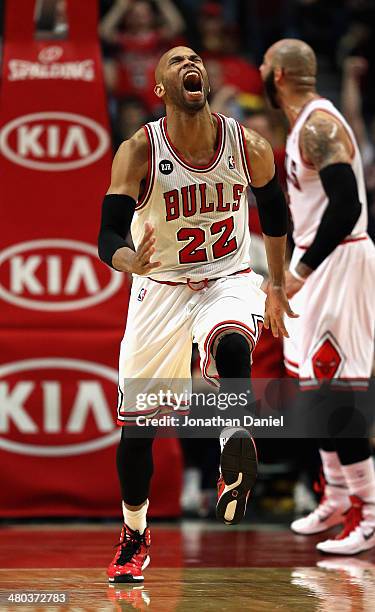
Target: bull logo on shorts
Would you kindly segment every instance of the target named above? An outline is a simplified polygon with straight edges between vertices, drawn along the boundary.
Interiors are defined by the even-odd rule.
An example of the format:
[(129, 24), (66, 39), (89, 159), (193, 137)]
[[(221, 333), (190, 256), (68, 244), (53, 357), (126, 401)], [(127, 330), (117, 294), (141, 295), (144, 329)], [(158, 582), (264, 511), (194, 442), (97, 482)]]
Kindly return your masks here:
[(339, 352), (339, 350), (334, 344), (334, 340), (327, 334), (315, 352), (312, 357), (312, 362), (315, 378), (319, 380), (324, 379), (333, 379), (338, 371), (339, 368), (343, 361), (343, 359)]

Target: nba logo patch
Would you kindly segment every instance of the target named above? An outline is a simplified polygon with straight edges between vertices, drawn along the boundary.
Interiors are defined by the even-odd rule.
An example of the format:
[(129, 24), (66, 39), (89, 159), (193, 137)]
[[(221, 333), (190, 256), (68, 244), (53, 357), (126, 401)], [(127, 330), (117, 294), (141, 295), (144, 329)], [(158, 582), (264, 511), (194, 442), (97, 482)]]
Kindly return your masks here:
[(235, 169), (235, 162), (234, 157), (233, 155), (229, 155), (228, 158), (228, 165), (229, 169)]
[(143, 301), (146, 295), (147, 291), (147, 289), (143, 288), (142, 287), (138, 295), (137, 300), (141, 302)]

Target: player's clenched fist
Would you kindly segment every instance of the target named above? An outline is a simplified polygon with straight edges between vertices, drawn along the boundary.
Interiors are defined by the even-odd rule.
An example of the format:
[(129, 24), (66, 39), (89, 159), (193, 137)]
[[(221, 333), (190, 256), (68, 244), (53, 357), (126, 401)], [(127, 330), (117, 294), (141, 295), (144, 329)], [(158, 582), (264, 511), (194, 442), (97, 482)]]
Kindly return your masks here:
[(113, 257), (113, 265), (118, 270), (136, 274), (141, 276), (149, 274), (154, 269), (160, 266), (162, 262), (151, 262), (151, 258), (155, 251), (154, 242), (155, 244), (154, 229), (150, 224), (146, 222), (144, 235), (136, 251), (134, 251), (128, 247), (124, 247), (117, 250)]

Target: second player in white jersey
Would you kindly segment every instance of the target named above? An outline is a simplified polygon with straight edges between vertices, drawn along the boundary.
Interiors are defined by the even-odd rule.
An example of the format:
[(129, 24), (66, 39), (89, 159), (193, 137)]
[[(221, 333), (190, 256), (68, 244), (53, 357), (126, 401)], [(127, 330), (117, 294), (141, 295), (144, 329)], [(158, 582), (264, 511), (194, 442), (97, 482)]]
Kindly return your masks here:
[(372, 365), (375, 314), (372, 297), (366, 288), (372, 285), (375, 271), (375, 249), (367, 233), (367, 202), (362, 162), (358, 146), (351, 128), (342, 115), (328, 99), (315, 98), (305, 105), (292, 128), (287, 141), (287, 183), (294, 229), (293, 234), (295, 245), (290, 267), (294, 274), (301, 259), (314, 240), (328, 203), (328, 198), (316, 169), (304, 159), (301, 144), (301, 133), (313, 112), (327, 113), (343, 125), (351, 145), (351, 166), (356, 180), (361, 211), (353, 229), (307, 280), (302, 288), (292, 299), (293, 306), (301, 315), (300, 319), (291, 321), (289, 329), (292, 336), (284, 341), (284, 354), (287, 371), (293, 375), (298, 375), (302, 388), (313, 388), (319, 385), (319, 380), (323, 378), (335, 378), (335, 385), (340, 387), (349, 385), (359, 389), (367, 387)]
[(155, 259), (161, 261), (161, 266), (153, 271), (149, 278), (162, 281), (199, 281), (203, 278), (217, 278), (245, 270), (250, 267), (247, 188), (250, 182), (250, 178), (242, 128), (236, 120), (215, 113), (218, 127), (218, 140), (215, 154), (210, 163), (204, 166), (198, 166), (188, 162), (178, 152), (169, 138), (166, 118), (147, 124), (145, 130), (149, 145), (149, 165), (146, 183), (137, 204), (131, 227), (131, 232), (135, 248), (139, 246), (143, 236), (146, 221), (152, 225), (158, 238), (155, 244)]
[(313, 431), (319, 442), (325, 484), (320, 504), (308, 515), (292, 522), (291, 527), (294, 532), (305, 535), (321, 533), (342, 523), (343, 529), (339, 534), (317, 544), (318, 551), (339, 555), (352, 555), (375, 547), (375, 473), (370, 444), (366, 436), (366, 417), (361, 412), (358, 391), (366, 391), (373, 366), (375, 319), (375, 303), (372, 295), (375, 276), (375, 248), (367, 232), (366, 194), (361, 158), (352, 130), (339, 111), (327, 100), (320, 97), (316, 89), (317, 61), (313, 49), (301, 40), (285, 39), (277, 42), (266, 51), (261, 71), (267, 94), (273, 106), (282, 109), (290, 126), (287, 147), (288, 190), (293, 221), (295, 246), (286, 278), (286, 292), (300, 317), (289, 322), (290, 338), (285, 338), (284, 353), (286, 367), (290, 374), (298, 377), (306, 404), (306, 433)]
[(297, 247), (308, 247), (312, 242), (328, 204), (328, 198), (316, 169), (304, 159), (301, 149), (300, 142), (301, 131), (311, 114), (316, 111), (323, 111), (330, 114), (343, 125), (350, 139), (352, 146), (352, 155), (351, 164), (357, 183), (359, 198), (362, 205), (361, 214), (352, 231), (351, 236), (361, 236), (367, 231), (367, 199), (362, 161), (357, 143), (351, 128), (337, 108), (329, 100), (322, 98), (316, 98), (307, 103), (299, 115), (287, 138), (286, 155), (286, 164), (289, 199), (289, 203), (293, 221), (293, 238)]

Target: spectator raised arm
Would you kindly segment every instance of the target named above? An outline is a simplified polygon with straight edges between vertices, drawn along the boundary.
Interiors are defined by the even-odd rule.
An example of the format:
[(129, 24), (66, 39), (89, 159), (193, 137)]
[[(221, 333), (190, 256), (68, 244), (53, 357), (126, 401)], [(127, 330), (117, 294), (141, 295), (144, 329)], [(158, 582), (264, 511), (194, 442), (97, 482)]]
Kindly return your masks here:
[[(116, 43), (118, 39), (118, 29), (120, 24), (129, 10), (136, 9), (142, 4), (151, 4), (146, 0), (117, 0), (102, 20), (99, 30), (101, 38), (109, 43)], [(177, 8), (171, 0), (155, 0), (155, 5), (162, 20), (162, 26), (158, 28), (154, 22), (155, 29), (159, 29), (161, 35), (167, 39), (175, 37), (185, 29), (185, 24), (181, 14)], [(146, 18), (141, 25), (142, 17), (138, 16), (137, 22), (137, 26), (143, 25), (146, 30), (150, 28)]]
[(360, 79), (367, 71), (367, 62), (365, 58), (352, 56), (345, 59), (343, 67), (343, 75), (341, 95), (341, 104), (342, 112), (352, 128), (362, 153), (368, 142), (367, 133), (365, 124), (362, 113), (362, 98), (360, 86)]
[(155, 0), (160, 14), (162, 17), (164, 22), (162, 30), (163, 30), (165, 38), (173, 38), (178, 35), (182, 33), (185, 29), (185, 23), (183, 18), (180, 12), (172, 0)]
[(118, 27), (126, 12), (133, 0), (117, 0), (106, 14), (100, 24), (99, 29), (100, 37), (104, 40), (109, 43), (115, 43), (117, 40), (117, 35)]

